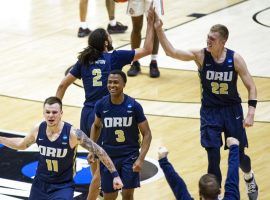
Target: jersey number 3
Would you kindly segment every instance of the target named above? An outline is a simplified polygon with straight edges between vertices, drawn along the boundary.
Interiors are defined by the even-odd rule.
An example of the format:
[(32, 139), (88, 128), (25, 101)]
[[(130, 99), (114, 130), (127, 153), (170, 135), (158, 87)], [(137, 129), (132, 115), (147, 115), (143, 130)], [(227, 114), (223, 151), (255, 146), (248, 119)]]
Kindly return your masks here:
[(212, 89), (212, 93), (217, 94), (228, 94), (228, 85), (227, 83), (223, 83), (211, 82)]
[(100, 69), (93, 69), (92, 72), (93, 77), (94, 75), (93, 80), (93, 86), (95, 87), (99, 86), (102, 86), (102, 79), (101, 81), (102, 74)]
[(115, 135), (117, 135), (116, 141), (119, 142), (125, 142), (125, 135), (123, 130), (115, 130)]

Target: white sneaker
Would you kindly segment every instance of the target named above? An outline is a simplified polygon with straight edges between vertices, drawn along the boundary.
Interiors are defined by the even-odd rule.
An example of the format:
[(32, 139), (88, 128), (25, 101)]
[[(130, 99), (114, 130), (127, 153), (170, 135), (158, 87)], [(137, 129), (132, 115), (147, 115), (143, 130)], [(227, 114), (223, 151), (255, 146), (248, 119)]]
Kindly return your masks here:
[(250, 200), (258, 200), (258, 187), (255, 180), (254, 174), (252, 172), (253, 177), (249, 180), (245, 180), (247, 192), (249, 199)]
[(159, 147), (158, 152), (158, 156), (159, 160), (163, 158), (167, 157), (168, 153), (169, 153), (166, 147)]

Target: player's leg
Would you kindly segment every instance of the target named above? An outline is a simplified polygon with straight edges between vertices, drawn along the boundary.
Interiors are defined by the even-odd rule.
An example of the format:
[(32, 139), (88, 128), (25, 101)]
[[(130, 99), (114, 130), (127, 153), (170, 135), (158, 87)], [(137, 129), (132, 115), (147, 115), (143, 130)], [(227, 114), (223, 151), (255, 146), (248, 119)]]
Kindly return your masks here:
[[(101, 187), (103, 192), (104, 198), (104, 200), (114, 200), (116, 199), (118, 195), (118, 191), (115, 191), (113, 187), (113, 178), (110, 172), (103, 164), (104, 163), (100, 163), (100, 169), (101, 183)], [(116, 160), (112, 159), (113, 162), (116, 167), (117, 171), (120, 172), (118, 168), (117, 170), (117, 158)], [(121, 178), (121, 173), (119, 173), (120, 175)]]
[(246, 185), (248, 195), (249, 199), (250, 200), (257, 200), (258, 198), (258, 187), (256, 183), (254, 174), (251, 168), (251, 162), (250, 157), (245, 154), (244, 149), (240, 149), (239, 151), (240, 163), (240, 167), (241, 169), (244, 173), (244, 178)]
[(217, 177), (220, 184), (221, 185), (222, 180), (222, 176), (220, 168), (220, 148), (222, 145), (221, 133), (223, 128), (222, 124), (221, 112), (219, 108), (207, 108), (202, 106), (200, 112), (201, 118), (200, 116), (201, 128), (200, 126), (201, 134), (201, 144), (205, 149), (207, 151), (208, 159), (208, 173), (214, 174)]
[(133, 200), (134, 198), (134, 189), (123, 189), (122, 192), (122, 200)]
[[(131, 43), (131, 48), (134, 49), (139, 48), (141, 43), (141, 39), (142, 37), (141, 33), (143, 25), (143, 17), (145, 10), (145, 2), (143, 1), (137, 2), (139, 1), (133, 0), (129, 0), (128, 4), (127, 13), (128, 14), (131, 16), (132, 21), (132, 25), (131, 38), (130, 37)], [(131, 66), (127, 73), (128, 76), (134, 76), (138, 75), (141, 70), (140, 65), (141, 64), (137, 61), (134, 61), (131, 65)]]
[[(100, 189), (100, 180), (99, 165), (99, 161), (97, 161), (91, 165), (92, 178), (91, 183), (89, 186), (88, 196), (88, 200), (96, 200), (100, 192), (99, 187)], [(90, 132), (91, 126), (94, 120), (95, 115), (94, 112), (94, 108), (90, 107), (83, 107), (81, 114), (80, 128), (89, 138), (90, 136)]]
[(159, 48), (159, 41), (156, 33), (155, 31), (154, 37), (153, 52), (152, 50), (151, 61), (149, 67), (149, 73), (150, 77), (155, 78), (159, 77), (160, 76), (160, 72), (158, 68), (157, 61), (158, 52)]
[(119, 33), (123, 33), (127, 30), (128, 26), (126, 26), (121, 23), (116, 21), (115, 16), (115, 4), (114, 0), (106, 0), (106, 6), (109, 18), (109, 23), (107, 27), (107, 31), (111, 34)]
[(89, 190), (87, 200), (96, 200), (100, 192), (99, 187), (100, 189), (100, 184), (101, 180), (100, 175), (99, 162), (98, 159), (95, 163), (91, 164), (91, 168), (92, 176), (91, 184), (89, 186)]
[(42, 183), (44, 182), (39, 181), (36, 179), (34, 179), (31, 187), (30, 193), (29, 200), (34, 200), (38, 199), (42, 200), (46, 200), (48, 199), (48, 195), (46, 191), (46, 184)]
[[(131, 40), (131, 48), (134, 49), (139, 48), (141, 43), (141, 37), (142, 39), (141, 33), (143, 25), (143, 15), (139, 16), (137, 16), (131, 17), (132, 21), (132, 25)], [(135, 76), (139, 74), (141, 70), (139, 61), (133, 61), (130, 68), (127, 72), (127, 75), (130, 76)]]
[(133, 172), (133, 168), (132, 168), (134, 163), (137, 159), (139, 154), (139, 152), (132, 154), (124, 157), (121, 163), (121, 178), (123, 182), (124, 186), (122, 192), (122, 194), (123, 200), (133, 200), (134, 193), (134, 189), (138, 187), (140, 187), (140, 177), (138, 172)]
[(246, 183), (247, 193), (250, 200), (257, 200), (258, 196), (258, 187), (255, 180), (253, 171), (252, 170), (250, 158), (245, 153), (244, 148), (248, 146), (248, 144), (246, 132), (244, 128), (243, 127), (243, 118), (244, 120), (243, 112), (241, 104), (237, 105), (235, 105), (230, 107), (226, 109), (223, 116), (227, 118), (226, 125), (225, 138), (230, 137), (234, 137), (238, 139), (240, 144), (239, 145), (239, 149), (240, 167), (241, 169), (244, 173), (244, 178)]
[(115, 200), (116, 199), (118, 195), (118, 190), (117, 192), (105, 193), (104, 194), (104, 200)]
[(206, 148), (207, 153), (208, 157), (208, 170), (207, 170), (209, 174), (214, 174), (217, 178), (219, 182), (221, 188), (222, 177), (220, 167), (220, 148)]
[(80, 23), (80, 27), (78, 31), (78, 37), (84, 37), (90, 34), (91, 31), (89, 30), (86, 20), (87, 16), (88, 0), (80, 0), (79, 7)]
[(49, 195), (48, 199), (59, 200), (68, 200), (73, 199), (75, 187), (74, 185), (72, 186), (65, 187), (64, 184), (59, 184), (59, 187), (58, 184), (53, 184), (53, 186), (51, 188), (53, 192), (50, 192)]
[[(154, 36), (153, 49), (151, 57), (151, 61), (149, 67), (149, 74), (151, 78), (156, 78), (160, 76), (160, 72), (158, 68), (157, 61), (159, 46), (159, 41), (156, 32), (154, 32)], [(147, 17), (147, 12), (150, 7), (152, 0), (146, 0), (145, 3), (145, 14)], [(160, 9), (160, 4), (155, 4), (155, 9), (156, 11)]]

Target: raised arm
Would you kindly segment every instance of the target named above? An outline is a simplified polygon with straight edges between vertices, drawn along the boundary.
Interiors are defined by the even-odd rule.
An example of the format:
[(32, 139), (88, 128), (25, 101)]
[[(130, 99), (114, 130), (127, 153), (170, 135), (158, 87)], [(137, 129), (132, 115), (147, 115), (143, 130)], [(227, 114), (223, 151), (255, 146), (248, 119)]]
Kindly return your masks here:
[(236, 139), (232, 137), (228, 137), (226, 141), (229, 148), (230, 149), (228, 163), (228, 169), (227, 176), (225, 184), (225, 192), (223, 200), (238, 200), (240, 199), (239, 186), (239, 141)]
[[(257, 92), (255, 84), (247, 68), (246, 64), (244, 60), (239, 54), (235, 53), (234, 58), (234, 60), (235, 68), (244, 84), (248, 91), (248, 100), (254, 101), (257, 102)], [(249, 105), (247, 115), (243, 123), (243, 125), (244, 127), (248, 127), (253, 126), (254, 120), (255, 111), (256, 107), (256, 103), (255, 106)]]
[(30, 146), (36, 142), (36, 140), (39, 124), (32, 128), (32, 129), (29, 134), (24, 137), (12, 137), (14, 138), (2, 137), (0, 135), (0, 143), (12, 149), (19, 150), (24, 150), (28, 148)]
[(140, 154), (138, 158), (133, 165), (133, 171), (139, 172), (142, 168), (142, 165), (144, 161), (146, 155), (149, 149), (152, 138), (151, 131), (149, 127), (148, 121), (146, 120), (137, 125), (138, 126), (140, 131), (143, 137), (142, 142)]
[(151, 5), (148, 12), (147, 20), (147, 24), (146, 37), (145, 39), (143, 48), (141, 48), (135, 49), (135, 54), (133, 60), (138, 60), (143, 57), (151, 54), (153, 49), (154, 31), (154, 26), (153, 28), (154, 20), (154, 12), (153, 5)]
[(202, 49), (190, 50), (182, 50), (174, 48), (173, 46), (167, 38), (163, 30), (162, 25), (163, 27), (163, 23), (162, 21), (156, 13), (155, 14), (155, 21), (154, 25), (156, 33), (159, 39), (159, 41), (166, 54), (166, 55), (179, 60), (186, 61), (195, 61), (197, 65), (200, 64), (200, 66), (202, 65), (204, 53), (203, 53)]
[(75, 78), (71, 73), (68, 73), (64, 78), (59, 85), (57, 89), (56, 96), (57, 97), (61, 99), (62, 100), (66, 90), (70, 85), (71, 84), (76, 80), (76, 76)]

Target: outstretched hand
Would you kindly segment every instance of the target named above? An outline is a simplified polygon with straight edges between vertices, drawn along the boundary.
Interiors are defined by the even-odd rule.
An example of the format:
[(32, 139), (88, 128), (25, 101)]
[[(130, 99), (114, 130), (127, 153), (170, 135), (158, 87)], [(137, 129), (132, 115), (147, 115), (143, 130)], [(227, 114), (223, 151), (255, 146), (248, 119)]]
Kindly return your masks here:
[(148, 8), (147, 15), (147, 22), (151, 24), (154, 24), (155, 11), (153, 6), (153, 2), (152, 2), (149, 9)]
[(154, 20), (155, 18), (154, 22), (154, 26), (156, 30), (158, 30), (162, 29), (163, 23), (159, 16), (156, 12), (155, 10), (154, 15)]

